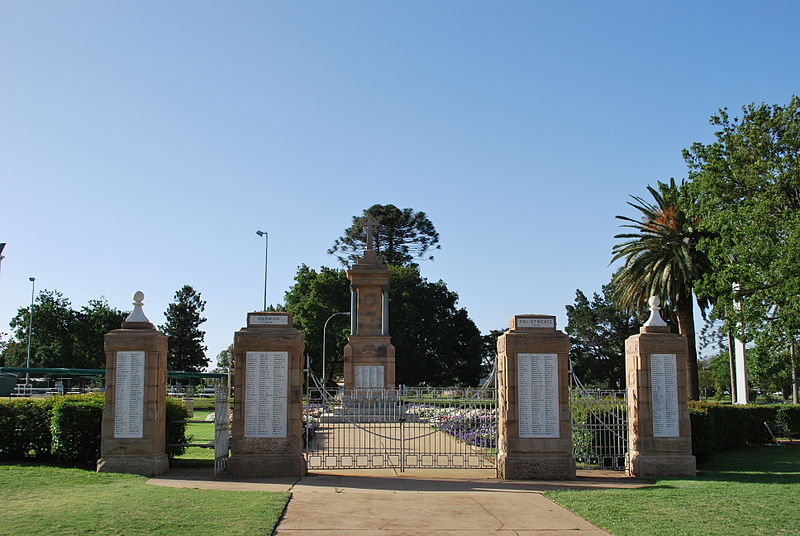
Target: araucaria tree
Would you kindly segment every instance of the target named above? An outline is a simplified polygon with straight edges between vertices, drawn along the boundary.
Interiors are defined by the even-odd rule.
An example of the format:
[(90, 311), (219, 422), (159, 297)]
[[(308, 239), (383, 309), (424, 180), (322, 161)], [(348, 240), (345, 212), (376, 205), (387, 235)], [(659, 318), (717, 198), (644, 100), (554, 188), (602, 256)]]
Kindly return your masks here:
[(365, 218), (370, 215), (376, 220), (377, 226), (374, 232), (374, 248), (385, 263), (391, 266), (406, 266), (420, 259), (433, 260), (431, 251), (440, 249), (439, 236), (433, 225), (424, 212), (414, 211), (410, 208), (400, 209), (391, 204), (385, 205), (376, 204), (365, 210), (362, 217), (354, 216), (352, 224), (327, 252), (337, 257), (342, 264), (347, 266), (356, 261), (362, 254), (366, 243), (367, 232), (365, 226)]
[(169, 304), (165, 314), (166, 322), (160, 329), (169, 337), (168, 367), (170, 370), (200, 372), (207, 365), (209, 361), (205, 354), (207, 347), (203, 344), (205, 332), (200, 329), (200, 325), (207, 320), (201, 316), (207, 302), (201, 300), (200, 294), (189, 285), (185, 285), (176, 292), (173, 303)]
[[(625, 263), (613, 278), (614, 296), (618, 305), (630, 311), (643, 311), (650, 296), (659, 296), (674, 311), (680, 333), (686, 337), (688, 344), (689, 398), (696, 401), (699, 397), (699, 390), (695, 328), (693, 310), (693, 286), (702, 276), (710, 271), (710, 263), (705, 253), (697, 248), (698, 242), (704, 234), (698, 228), (698, 219), (688, 217), (686, 209), (689, 202), (672, 179), (669, 183), (658, 182), (657, 188), (647, 186), (654, 202), (649, 202), (639, 196), (631, 196), (635, 201), (627, 203), (641, 213), (639, 219), (622, 216), (616, 217), (626, 222), (622, 227), (631, 228), (633, 232), (619, 234), (614, 237), (625, 240), (612, 247), (613, 262), (624, 258)], [(702, 311), (709, 305), (708, 299), (697, 299)]]

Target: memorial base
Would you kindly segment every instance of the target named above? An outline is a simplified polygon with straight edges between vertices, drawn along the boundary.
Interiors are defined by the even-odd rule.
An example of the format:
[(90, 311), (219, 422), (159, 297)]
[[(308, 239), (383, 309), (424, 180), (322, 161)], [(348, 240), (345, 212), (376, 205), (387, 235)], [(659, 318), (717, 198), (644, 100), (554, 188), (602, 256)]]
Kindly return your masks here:
[(574, 456), (544, 456), (540, 455), (532, 456), (508, 455), (500, 453), (497, 460), (497, 477), (506, 480), (571, 480), (576, 478), (576, 466)]
[(628, 471), (631, 476), (639, 478), (672, 477), (696, 477), (696, 458), (692, 455), (649, 455), (633, 454), (630, 459)]
[(125, 473), (142, 475), (147, 476), (155, 476), (165, 474), (169, 468), (168, 456), (165, 454), (152, 457), (141, 456), (111, 457), (104, 457), (99, 459), (97, 463), (97, 472)]
[(228, 461), (228, 471), (231, 476), (240, 478), (245, 477), (303, 477), (307, 471), (305, 459), (302, 454), (298, 455), (240, 455), (231, 455)]

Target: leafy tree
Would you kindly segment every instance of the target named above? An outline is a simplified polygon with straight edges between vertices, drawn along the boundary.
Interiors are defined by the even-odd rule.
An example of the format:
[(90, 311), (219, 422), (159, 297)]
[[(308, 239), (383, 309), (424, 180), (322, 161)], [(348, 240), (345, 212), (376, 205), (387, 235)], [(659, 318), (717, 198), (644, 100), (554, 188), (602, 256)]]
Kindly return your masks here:
[[(457, 308), (458, 295), (448, 290), (443, 281), (431, 283), (421, 277), (417, 266), (398, 267), (390, 267), (393, 273), (390, 285), (390, 328), (391, 340), (396, 349), (396, 382), (408, 385), (415, 385), (422, 382), (432, 385), (462, 384), (474, 386), (485, 372), (482, 362), (483, 347), (480, 333), (463, 308)], [(334, 312), (349, 311), (350, 305), (349, 283), (344, 270), (322, 267), (318, 272), (302, 264), (295, 278), (295, 283), (285, 295), (286, 310), (292, 313), (296, 326), (304, 333), (307, 353), (313, 357), (312, 368), (317, 376), (321, 376), (322, 332), (324, 323)], [(326, 377), (331, 379), (342, 372), (342, 351), (349, 334), (349, 324), (346, 315), (331, 320), (327, 329)]]
[(436, 386), (453, 385), (476, 385), (487, 371), (482, 365), (484, 347), (480, 332), (468, 315), (466, 309), (457, 307), (458, 295), (448, 289), (443, 281), (431, 282), (421, 276), (417, 266), (391, 267), (392, 275), (390, 286), (390, 331), (396, 351), (396, 379), (399, 384), (416, 385), (423, 383)]
[[(69, 300), (56, 290), (43, 290), (38, 293), (33, 306), (33, 321), (31, 333), (31, 367), (71, 367), (74, 362), (74, 340), (73, 333), (76, 323), (76, 313), (71, 309)], [(8, 366), (25, 367), (27, 359), (28, 328), (30, 317), (29, 307), (20, 308), (9, 324), (13, 331), (16, 344), (10, 344), (6, 351), (5, 360)]]
[(233, 370), (234, 366), (234, 360), (233, 343), (231, 343), (226, 349), (222, 351), (217, 355), (217, 359), (216, 366), (213, 372), (222, 373), (227, 373)]
[(344, 265), (350, 265), (360, 257), (365, 247), (367, 234), (365, 226), (365, 219), (369, 214), (378, 222), (374, 234), (374, 247), (378, 254), (386, 264), (400, 266), (408, 265), (419, 259), (433, 260), (433, 255), (429, 254), (431, 250), (440, 249), (439, 236), (433, 225), (424, 212), (415, 212), (410, 208), (400, 209), (391, 204), (385, 205), (376, 204), (363, 211), (363, 217), (354, 216), (352, 225), (345, 231), (344, 235), (338, 238), (328, 252), (336, 257)]
[(207, 366), (209, 359), (204, 355), (207, 348), (203, 343), (205, 332), (200, 329), (200, 325), (206, 321), (201, 315), (205, 308), (206, 302), (201, 299), (201, 295), (189, 285), (185, 285), (175, 293), (173, 303), (169, 304), (165, 313), (166, 323), (159, 328), (169, 337), (168, 366), (169, 370), (199, 372)]
[(603, 285), (601, 295), (594, 293), (591, 302), (581, 290), (576, 290), (575, 304), (566, 306), (568, 324), (565, 329), (570, 339), (570, 347), (569, 352), (574, 372), (584, 385), (607, 389), (620, 388), (625, 386), (625, 339), (639, 331), (639, 322), (637, 316), (624, 310), (617, 305), (613, 298), (614, 291), (612, 285)]
[(75, 324), (73, 329), (75, 361), (73, 366), (77, 368), (105, 368), (105, 357), (104, 342), (105, 334), (112, 330), (119, 329), (126, 315), (121, 311), (109, 306), (104, 297), (99, 299), (91, 300), (75, 314)]
[[(649, 297), (657, 295), (674, 309), (680, 333), (688, 339), (689, 398), (696, 401), (699, 397), (698, 372), (692, 297), (695, 282), (710, 271), (710, 263), (704, 252), (698, 248), (698, 241), (705, 235), (698, 227), (698, 218), (690, 218), (686, 211), (690, 204), (671, 178), (669, 183), (657, 182), (657, 189), (647, 186), (654, 202), (649, 202), (641, 197), (633, 196), (634, 202), (627, 203), (641, 214), (641, 220), (623, 216), (616, 217), (626, 222), (622, 226), (635, 231), (614, 236), (626, 240), (613, 246), (613, 262), (624, 258), (625, 263), (612, 280), (615, 301), (621, 307), (629, 311), (643, 310)], [(697, 299), (702, 311), (709, 306), (708, 297)]]
[[(333, 314), (339, 312), (346, 312), (350, 310), (350, 296), (349, 283), (345, 270), (323, 267), (316, 271), (303, 264), (298, 269), (295, 279), (295, 283), (285, 294), (285, 309), (292, 314), (295, 326), (304, 334), (306, 354), (312, 357), (311, 368), (318, 378), (322, 378), (322, 334), (325, 321)], [(326, 355), (326, 378), (333, 379), (335, 372), (341, 373), (343, 369), (343, 349), (347, 342), (350, 324), (346, 315), (338, 315), (329, 322), (327, 332)]]
[[(109, 331), (119, 328), (125, 315), (120, 311), (109, 306), (104, 298), (91, 300), (79, 310), (72, 309), (70, 301), (59, 292), (54, 290), (42, 290), (35, 299), (33, 310), (33, 323), (31, 333), (31, 367), (103, 368), (105, 364), (104, 335)], [(29, 307), (20, 308), (10, 324), (14, 332), (14, 339), (8, 342), (1, 357), (7, 366), (25, 366), (27, 358)]]
[(688, 193), (694, 202), (686, 208), (691, 217), (702, 218), (702, 228), (708, 232), (699, 245), (713, 264), (714, 270), (705, 273), (695, 286), (699, 295), (715, 300), (714, 317), (727, 321), (725, 329), (734, 332), (738, 339), (755, 342), (757, 352), (784, 349), (800, 334), (800, 270), (800, 165), (800, 98), (794, 95), (786, 106), (760, 104), (744, 106), (742, 119), (731, 118), (725, 108), (712, 116), (710, 122), (716, 129), (714, 142), (707, 144), (695, 143), (683, 154), (689, 168)]

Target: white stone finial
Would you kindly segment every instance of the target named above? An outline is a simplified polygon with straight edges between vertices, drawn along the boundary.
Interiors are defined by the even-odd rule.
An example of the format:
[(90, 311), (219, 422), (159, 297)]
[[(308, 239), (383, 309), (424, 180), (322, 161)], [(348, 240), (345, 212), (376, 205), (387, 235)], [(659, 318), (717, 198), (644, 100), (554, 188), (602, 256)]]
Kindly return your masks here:
[(667, 325), (661, 316), (660, 312), (661, 306), (660, 308), (661, 301), (658, 296), (651, 296), (648, 301), (650, 307), (651, 313), (649, 318), (644, 324), (644, 326), (649, 327), (666, 327)]
[(130, 315), (126, 318), (125, 322), (132, 323), (149, 323), (149, 321), (145, 315), (142, 308), (143, 306), (144, 293), (141, 291), (136, 291), (133, 295), (133, 304), (134, 308)]

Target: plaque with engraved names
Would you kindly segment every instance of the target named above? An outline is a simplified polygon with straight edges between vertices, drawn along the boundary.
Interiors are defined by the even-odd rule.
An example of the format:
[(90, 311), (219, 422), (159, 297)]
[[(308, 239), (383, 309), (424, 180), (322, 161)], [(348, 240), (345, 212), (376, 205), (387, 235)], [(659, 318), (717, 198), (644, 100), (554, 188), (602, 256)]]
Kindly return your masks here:
[(558, 379), (558, 354), (518, 354), (517, 364), (518, 370), (518, 388), (519, 438), (558, 438), (560, 434), (559, 418)]
[(244, 404), (244, 437), (269, 438), (285, 438), (287, 434), (288, 367), (288, 352), (246, 352), (246, 370)]
[(676, 354), (651, 354), (650, 358), (651, 372), (651, 385), (653, 433), (654, 437), (679, 437), (679, 418), (678, 403)]
[(116, 356), (115, 395), (115, 405), (114, 438), (143, 438), (145, 355), (145, 351), (119, 351)]
[(357, 389), (384, 389), (384, 367), (379, 365), (377, 366), (355, 366), (355, 385)]

